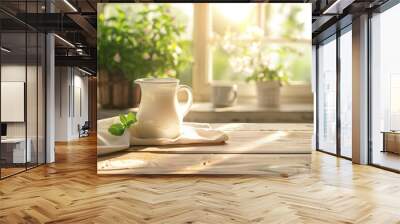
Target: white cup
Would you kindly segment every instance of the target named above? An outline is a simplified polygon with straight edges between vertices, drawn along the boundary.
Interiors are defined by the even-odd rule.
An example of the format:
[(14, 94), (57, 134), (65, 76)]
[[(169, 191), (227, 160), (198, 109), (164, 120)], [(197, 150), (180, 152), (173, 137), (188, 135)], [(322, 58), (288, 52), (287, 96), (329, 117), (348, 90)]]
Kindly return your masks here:
[(212, 87), (211, 101), (214, 107), (227, 107), (232, 106), (236, 103), (237, 99), (237, 85), (235, 84), (226, 84), (216, 83), (212, 85), (211, 89)]

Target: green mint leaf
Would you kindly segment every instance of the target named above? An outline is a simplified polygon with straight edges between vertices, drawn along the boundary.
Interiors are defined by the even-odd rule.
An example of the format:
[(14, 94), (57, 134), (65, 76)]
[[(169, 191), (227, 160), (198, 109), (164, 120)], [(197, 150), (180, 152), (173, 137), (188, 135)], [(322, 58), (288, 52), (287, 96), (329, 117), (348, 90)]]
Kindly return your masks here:
[(122, 114), (119, 115), (120, 123), (116, 123), (111, 125), (108, 130), (110, 134), (117, 136), (122, 136), (127, 128), (129, 128), (132, 124), (136, 122), (136, 117), (134, 113), (130, 112), (126, 115)]
[(129, 128), (134, 122), (135, 121), (129, 120), (128, 119), (126, 126), (126, 128)]
[(122, 136), (124, 134), (125, 128), (122, 124), (118, 123), (114, 124), (112, 124), (109, 128), (108, 130), (110, 134), (117, 136)]
[(126, 116), (127, 121), (126, 126), (127, 127), (129, 128), (132, 124), (136, 122), (136, 118), (135, 114), (134, 114), (131, 112), (129, 112)]
[(121, 124), (126, 127), (127, 125), (128, 120), (127, 119), (125, 116), (126, 115), (120, 114), (119, 116)]
[(134, 113), (130, 112), (127, 114), (127, 119), (129, 120), (133, 120), (131, 121), (136, 122), (136, 115)]

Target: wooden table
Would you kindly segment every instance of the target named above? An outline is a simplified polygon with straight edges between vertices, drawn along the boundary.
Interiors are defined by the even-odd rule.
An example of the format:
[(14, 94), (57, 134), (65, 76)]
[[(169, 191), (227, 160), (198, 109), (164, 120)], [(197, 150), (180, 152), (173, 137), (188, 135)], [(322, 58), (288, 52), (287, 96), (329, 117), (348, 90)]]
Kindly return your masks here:
[(397, 154), (400, 154), (400, 132), (398, 131), (384, 131), (380, 133), (384, 134), (383, 135), (383, 152), (389, 152)]
[[(5, 161), (2, 163), (9, 164), (21, 164), (25, 165), (26, 162), (31, 162), (31, 158), (32, 152), (31, 154), (32, 141), (30, 138), (24, 139), (26, 138), (14, 138), (9, 137), (1, 139), (2, 152), (1, 159)], [(27, 145), (27, 147), (24, 146)]]
[(98, 174), (272, 174), (270, 173), (286, 175), (300, 172), (308, 169), (311, 161), (311, 148), (312, 124), (252, 124), (232, 123), (230, 124), (212, 124), (212, 127), (224, 131), (229, 134), (229, 139), (226, 144), (218, 145), (202, 145), (168, 146), (134, 147), (127, 150), (100, 157), (98, 159)]

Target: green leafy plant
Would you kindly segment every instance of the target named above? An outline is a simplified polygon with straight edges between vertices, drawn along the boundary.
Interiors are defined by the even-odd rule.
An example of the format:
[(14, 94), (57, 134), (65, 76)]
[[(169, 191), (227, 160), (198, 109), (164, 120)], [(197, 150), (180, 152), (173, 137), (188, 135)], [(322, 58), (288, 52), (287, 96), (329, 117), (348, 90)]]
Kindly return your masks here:
[(300, 6), (291, 5), (290, 7), (286, 7), (286, 9), (283, 5), (280, 11), (281, 13), (286, 14), (286, 18), (282, 24), (282, 35), (283, 37), (293, 39), (297, 37), (295, 36), (300, 36), (304, 29), (304, 21), (303, 23), (301, 19), (299, 19), (301, 11), (302, 11), (302, 7)]
[(107, 18), (101, 13), (98, 20), (98, 49), (99, 67), (111, 72), (122, 73), (127, 79), (132, 81), (138, 78), (145, 77), (176, 77), (178, 70), (189, 62), (190, 58), (185, 50), (184, 41), (181, 37), (185, 30), (185, 26), (177, 21), (174, 17), (168, 4), (161, 4), (157, 5), (145, 5), (135, 12), (127, 12), (117, 6), (115, 14)]
[(294, 48), (286, 47), (281, 47), (277, 48), (276, 46), (270, 44), (264, 40), (264, 31), (257, 27), (249, 27), (244, 33), (232, 33), (228, 32), (221, 40), (221, 46), (229, 55), (229, 61), (234, 73), (240, 73), (246, 75), (246, 82), (254, 81), (259, 82), (278, 81), (282, 84), (287, 84), (289, 75), (288, 62), (290, 58), (290, 55), (297, 54), (296, 50)]
[(136, 115), (131, 112), (130, 112), (126, 115), (120, 114), (119, 116), (120, 122), (111, 125), (108, 130), (110, 134), (117, 136), (121, 136), (124, 134), (125, 130), (129, 128), (130, 126), (136, 122)]
[(253, 73), (249, 76), (246, 79), (247, 82), (253, 81), (260, 82), (275, 81), (279, 81), (281, 85), (282, 84), (287, 84), (288, 82), (287, 68), (286, 68), (282, 65), (277, 65), (276, 67), (272, 68), (268, 66), (263, 65), (259, 65)]

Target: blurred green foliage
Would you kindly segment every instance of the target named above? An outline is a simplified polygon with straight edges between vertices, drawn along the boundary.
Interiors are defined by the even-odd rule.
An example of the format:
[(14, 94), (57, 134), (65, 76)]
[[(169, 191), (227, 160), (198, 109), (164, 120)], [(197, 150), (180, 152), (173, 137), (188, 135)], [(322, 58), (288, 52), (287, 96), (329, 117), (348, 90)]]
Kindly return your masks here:
[[(191, 85), (192, 79), (192, 62), (193, 49), (192, 33), (185, 31), (185, 27), (192, 27), (193, 17), (188, 17), (189, 12), (183, 13), (182, 9), (178, 9), (172, 4), (102, 4), (112, 8), (112, 13), (108, 13), (106, 18), (100, 9), (98, 20), (98, 56), (99, 68), (106, 70), (113, 74), (123, 74), (130, 80), (148, 76), (163, 77), (176, 77), (186, 84)], [(265, 21), (263, 29), (266, 35), (273, 34), (295, 42), (289, 43), (268, 43), (293, 48), (299, 53), (291, 56), (286, 65), (289, 82), (309, 82), (311, 74), (311, 44), (296, 43), (295, 39), (299, 37), (304, 29), (304, 21), (299, 18), (303, 7), (295, 4), (275, 4), (281, 6), (272, 8), (272, 4), (264, 4), (265, 10)], [(243, 74), (234, 72), (229, 62), (230, 55), (219, 47), (214, 46), (212, 52), (212, 74), (214, 80), (227, 80), (237, 82), (244, 82), (247, 77)], [(239, 23), (235, 23), (222, 15), (220, 11), (212, 8), (212, 29), (214, 33), (221, 36), (228, 30), (242, 32), (249, 26), (258, 24), (255, 10), (250, 13), (249, 17)], [(268, 24), (277, 14), (284, 17), (278, 30)]]
[[(264, 31), (266, 36), (272, 35), (276, 38), (286, 39), (286, 42), (276, 43), (269, 42), (262, 44), (276, 48), (281, 48), (280, 53), (285, 63), (286, 82), (293, 83), (309, 83), (311, 75), (311, 44), (297, 42), (297, 39), (304, 38), (305, 21), (300, 18), (302, 11), (306, 8), (301, 5), (295, 4), (264, 4), (265, 15), (264, 16)], [(219, 45), (212, 50), (212, 72), (214, 80), (227, 80), (237, 82), (244, 82), (247, 78), (246, 74), (234, 72), (229, 62), (229, 57), (233, 56), (225, 52)], [(249, 18), (238, 24), (235, 24), (223, 18), (220, 12), (213, 10), (213, 18), (220, 18), (213, 22), (213, 32), (217, 35), (223, 36), (227, 32), (244, 33), (247, 27), (257, 24), (253, 17), (252, 13)], [(272, 26), (272, 21), (277, 15), (283, 18), (280, 22), (279, 30), (276, 30), (277, 27)]]
[(302, 35), (305, 25), (305, 21), (300, 18), (300, 14), (303, 9), (301, 6), (296, 5), (289, 7), (285, 7), (285, 5), (282, 5), (278, 11), (278, 12), (283, 14), (286, 16), (281, 25), (282, 27), (281, 31), (281, 35), (283, 38), (294, 39), (295, 39)]
[(168, 4), (161, 4), (157, 5), (143, 5), (137, 12), (133, 13), (127, 12), (117, 5), (114, 13), (110, 16), (106, 18), (103, 12), (98, 16), (98, 33), (97, 44), (99, 68), (107, 71), (113, 74), (123, 74), (129, 80), (133, 80), (143, 77), (177, 77), (177, 71), (182, 69), (190, 60), (190, 44), (186, 41), (182, 40), (181, 36), (185, 30), (184, 24), (177, 22), (172, 13)]

